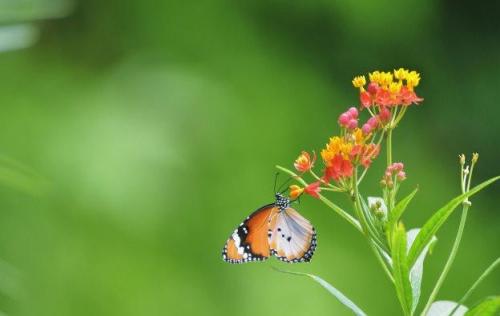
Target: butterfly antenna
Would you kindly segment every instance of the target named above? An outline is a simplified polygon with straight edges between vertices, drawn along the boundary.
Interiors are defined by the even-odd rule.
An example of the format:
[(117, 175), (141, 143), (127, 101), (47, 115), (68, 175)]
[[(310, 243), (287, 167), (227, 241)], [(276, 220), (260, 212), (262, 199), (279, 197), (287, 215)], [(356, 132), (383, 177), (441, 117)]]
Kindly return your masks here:
[[(288, 183), (292, 180), (292, 177), (289, 177), (280, 187), (278, 191), (282, 194), (289, 188), (286, 187)], [(285, 187), (284, 189), (282, 188)]]
[(275, 175), (274, 188), (274, 193), (275, 195), (277, 191), (276, 190), (277, 183), (279, 176), (280, 173), (278, 172), (277, 171)]

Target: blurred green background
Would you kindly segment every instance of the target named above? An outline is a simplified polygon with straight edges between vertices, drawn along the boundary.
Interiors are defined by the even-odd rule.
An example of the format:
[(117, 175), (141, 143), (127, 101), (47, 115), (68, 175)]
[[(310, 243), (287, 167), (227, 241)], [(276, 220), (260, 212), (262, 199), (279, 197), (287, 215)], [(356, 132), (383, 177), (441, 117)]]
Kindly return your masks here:
[[(40, 32), (38, 41), (33, 47), (0, 53), (0, 181), (0, 311), (10, 315), (349, 315), (348, 311), (312, 280), (276, 273), (270, 266), (315, 273), (336, 286), (372, 316), (400, 314), (396, 295), (361, 236), (319, 201), (304, 198), (299, 209), (317, 227), (319, 245), (312, 264), (288, 265), (272, 260), (262, 264), (230, 265), (221, 261), (220, 250), (231, 231), (254, 209), (273, 200), (274, 164), (290, 165), (302, 149), (318, 151), (337, 130), (336, 118), (347, 107), (357, 103), (357, 94), (350, 81), (354, 75), (404, 66), (421, 72), (422, 80), (418, 90), (425, 100), (422, 106), (412, 107), (394, 136), (395, 160), (405, 161), (408, 176), (403, 193), (419, 185), (421, 189), (405, 218), (407, 228), (418, 227), (433, 211), (459, 192), (457, 154), (477, 151), (482, 155), (474, 176), (475, 184), (499, 173), (500, 144), (498, 130), (500, 74), (499, 2), (415, 1), (265, 1), (116, 1), (86, 0), (68, 4), (72, 11), (66, 18), (48, 19), (36, 12), (62, 4), (55, 0), (23, 0), (25, 11), (1, 12), (6, 0), (0, 2), (1, 25), (35, 20)], [(499, 255), (500, 223), (498, 184), (475, 196), (459, 254), (438, 299), (458, 299), (486, 266)], [(426, 299), (447, 255), (458, 225), (458, 211), (439, 233), (434, 253), (426, 261), (422, 300)], [(384, 169), (382, 156), (374, 165), (363, 186), (365, 195), (379, 195), (377, 183)], [(468, 306), (486, 295), (499, 294), (500, 274), (496, 273), (484, 282), (470, 300)], [(347, 206), (347, 198), (332, 196), (339, 204)]]

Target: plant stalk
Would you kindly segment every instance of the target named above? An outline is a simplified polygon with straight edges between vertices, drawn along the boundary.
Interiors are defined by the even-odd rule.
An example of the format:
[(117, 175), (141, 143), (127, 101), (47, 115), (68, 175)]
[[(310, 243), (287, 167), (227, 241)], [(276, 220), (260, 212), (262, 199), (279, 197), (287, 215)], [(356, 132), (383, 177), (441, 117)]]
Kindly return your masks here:
[(485, 278), (500, 264), (500, 257), (499, 257), (488, 267), (474, 283), (471, 287), (464, 295), (459, 301), (455, 307), (449, 314), (449, 315), (453, 315), (453, 314), (459, 306), (463, 304), (475, 289), (484, 279)]
[(357, 168), (355, 168), (353, 173), (354, 193), (354, 206), (359, 219), (363, 228), (364, 234), (369, 244), (377, 259), (382, 266), (384, 271), (388, 277), (391, 282), (394, 283), (394, 279), (386, 263), (378, 250), (375, 246), (369, 232), (368, 224), (362, 210), (362, 208), (359, 195), (357, 182), (358, 180), (357, 172)]
[(437, 281), (423, 310), (421, 315), (426, 315), (431, 305), (434, 301), (448, 273), (455, 259), (462, 237), (467, 217), (468, 210), (470, 204), (464, 203), (460, 222), (458, 230), (452, 249), (444, 267)]

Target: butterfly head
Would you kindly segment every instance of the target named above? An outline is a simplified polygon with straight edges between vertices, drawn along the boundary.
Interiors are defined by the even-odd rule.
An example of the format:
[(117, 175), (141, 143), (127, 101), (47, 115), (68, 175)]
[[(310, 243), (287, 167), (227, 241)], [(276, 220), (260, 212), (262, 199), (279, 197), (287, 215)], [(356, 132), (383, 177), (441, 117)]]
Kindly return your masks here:
[(290, 206), (290, 200), (282, 194), (280, 193), (276, 193), (275, 197), (276, 199), (275, 204), (280, 210), (284, 210)]

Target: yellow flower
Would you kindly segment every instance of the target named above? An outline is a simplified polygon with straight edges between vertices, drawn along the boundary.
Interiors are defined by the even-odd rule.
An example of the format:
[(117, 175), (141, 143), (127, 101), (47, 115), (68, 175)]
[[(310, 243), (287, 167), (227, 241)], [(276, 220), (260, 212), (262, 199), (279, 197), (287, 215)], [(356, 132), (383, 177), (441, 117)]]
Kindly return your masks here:
[(418, 86), (420, 79), (420, 74), (415, 71), (410, 71), (412, 72), (409, 72), (406, 78), (407, 86), (410, 90), (413, 90), (414, 87)]
[(291, 199), (295, 199), (297, 198), (303, 193), (304, 189), (297, 185), (291, 185), (289, 188), (290, 193), (289, 194), (289, 195)]
[(402, 82), (400, 81), (396, 82), (391, 82), (389, 86), (389, 90), (391, 94), (396, 94), (400, 91), (402, 86)]
[(381, 80), (380, 85), (388, 87), (393, 81), (393, 74), (389, 72), (383, 72), (381, 75)]
[(354, 141), (355, 144), (358, 145), (364, 144), (365, 140), (362, 129), (358, 128), (354, 130), (352, 134)]
[(353, 86), (357, 88), (360, 88), (361, 91), (366, 83), (366, 80), (364, 76), (356, 76), (352, 81)]
[(398, 68), (400, 69), (394, 70), (394, 77), (400, 81), (406, 79), (408, 74), (408, 70), (403, 68)]
[(336, 136), (331, 138), (325, 149), (322, 150), (321, 153), (322, 158), (327, 166), (329, 166), (330, 162), (337, 154), (341, 154), (344, 159), (348, 159), (353, 145), (347, 142), (342, 138)]
[(375, 71), (371, 73), (369, 73), (369, 77), (370, 81), (375, 83), (380, 84), (381, 82), (381, 73), (379, 71)]

